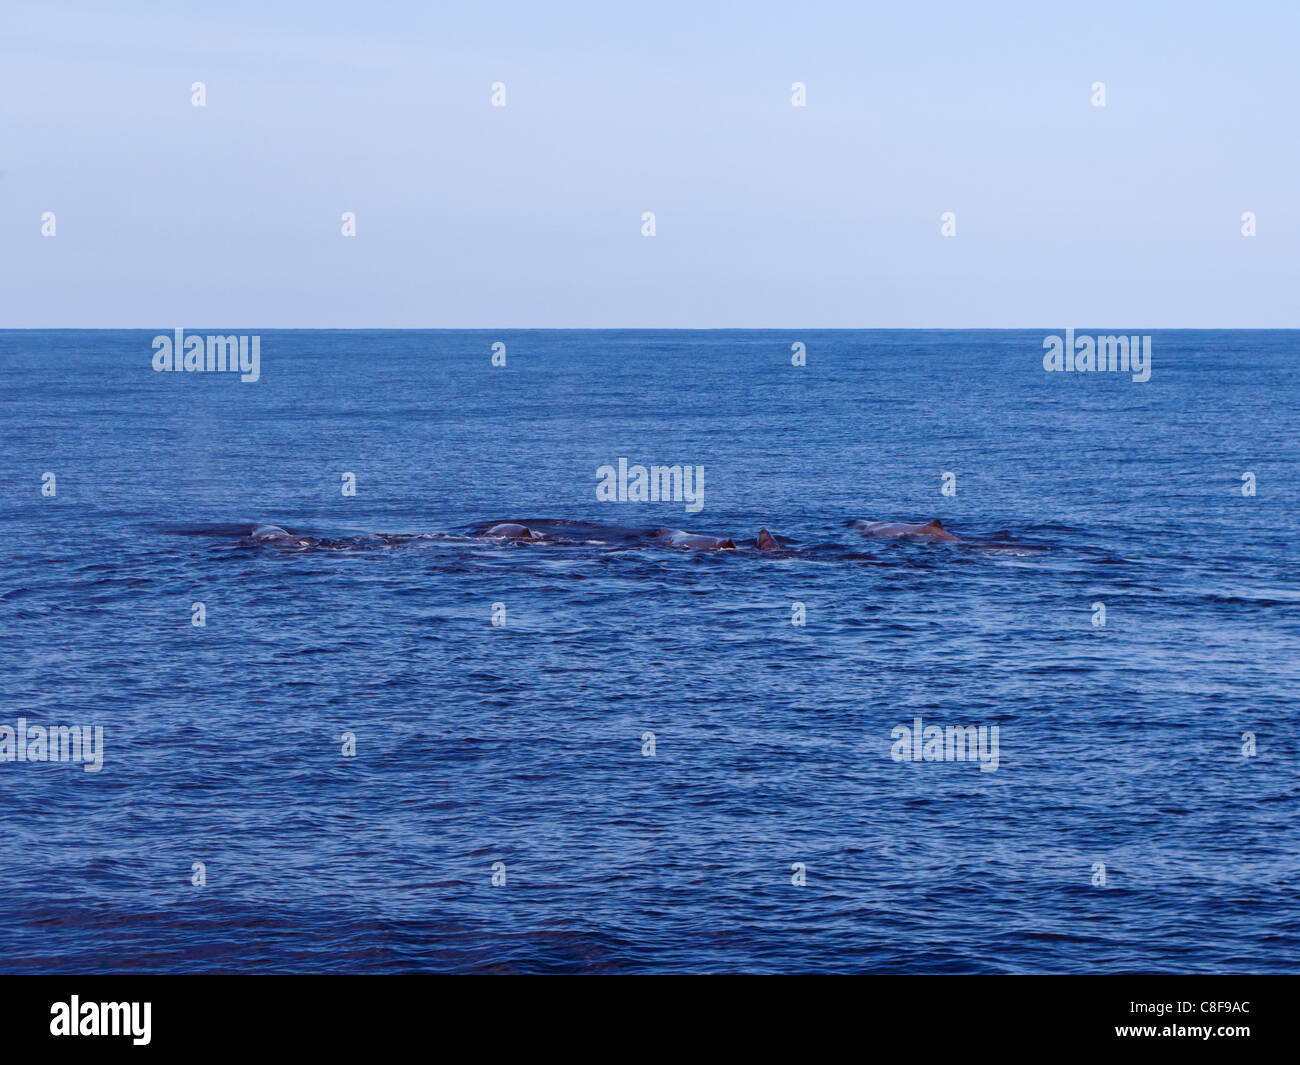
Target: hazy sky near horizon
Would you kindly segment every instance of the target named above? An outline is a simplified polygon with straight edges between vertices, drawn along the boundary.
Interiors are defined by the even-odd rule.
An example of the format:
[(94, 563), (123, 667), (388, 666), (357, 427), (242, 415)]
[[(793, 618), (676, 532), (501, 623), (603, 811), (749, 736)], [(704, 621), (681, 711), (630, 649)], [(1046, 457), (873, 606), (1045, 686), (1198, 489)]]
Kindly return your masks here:
[[(1300, 327), (1300, 64), (1295, 60), (1299, 3), (733, 3), (261, 3), (4, 3), (0, 8), (0, 327), (1057, 327)], [(356, 212), (357, 236), (340, 236), (342, 212)], [(807, 84), (807, 107), (791, 106), (791, 83)], [(957, 236), (941, 237), (941, 214), (956, 213)], [(1256, 213), (1258, 236), (1241, 236), (1244, 211)], [(656, 236), (641, 236), (643, 211), (656, 213)], [(190, 105), (194, 81), (206, 84), (206, 107)], [(506, 84), (506, 107), (491, 106), (492, 83)], [(1092, 84), (1106, 83), (1106, 107), (1092, 106)], [(57, 236), (40, 234), (45, 211), (55, 212)]]

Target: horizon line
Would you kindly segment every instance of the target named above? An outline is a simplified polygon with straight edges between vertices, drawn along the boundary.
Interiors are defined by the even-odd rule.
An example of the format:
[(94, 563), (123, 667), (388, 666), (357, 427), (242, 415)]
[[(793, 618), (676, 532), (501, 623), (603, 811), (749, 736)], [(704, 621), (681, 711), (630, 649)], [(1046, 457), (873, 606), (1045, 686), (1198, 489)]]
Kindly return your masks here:
[[(1083, 327), (1073, 326), (808, 326), (474, 326), (303, 326), (262, 325), (258, 326), (222, 326), (221, 330), (227, 332), (245, 331), (250, 328), (279, 331), (350, 332), (487, 332), (499, 331), (532, 332), (550, 331), (565, 332), (587, 331), (592, 332), (626, 331), (667, 332), (783, 332), (806, 331), (867, 332), (874, 331), (897, 332), (973, 332), (1038, 331), (1045, 329), (1072, 329), (1077, 332)], [(1300, 331), (1300, 326), (1144, 326), (1106, 327), (1105, 332), (1126, 333), (1134, 331), (1272, 331), (1277, 332)], [(135, 326), (0, 326), (0, 332), (110, 331), (148, 331), (160, 328), (156, 324)], [(166, 329), (184, 328), (188, 332), (198, 332), (199, 328), (172, 326)]]

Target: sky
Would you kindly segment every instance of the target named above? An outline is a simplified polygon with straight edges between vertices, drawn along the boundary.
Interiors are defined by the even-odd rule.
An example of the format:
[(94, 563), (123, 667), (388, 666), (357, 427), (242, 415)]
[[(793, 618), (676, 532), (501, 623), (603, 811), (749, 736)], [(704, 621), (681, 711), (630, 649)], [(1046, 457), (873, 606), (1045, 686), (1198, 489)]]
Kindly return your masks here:
[[(1300, 64), (1295, 59), (1300, 3), (888, 3), (533, 2), (73, 3), (0, 0), (0, 328), (634, 328), (1096, 327), (1105, 331), (1179, 327), (1300, 327)], [(192, 83), (204, 82), (207, 106), (192, 106)], [(793, 83), (806, 85), (806, 107), (792, 106)], [(356, 236), (342, 236), (342, 213), (355, 214)], [(505, 84), (505, 107), (492, 106), (492, 84)], [(941, 235), (944, 212), (955, 214), (955, 236)], [(655, 213), (655, 236), (643, 236), (643, 213)], [(1106, 106), (1093, 106), (1095, 82), (1105, 83)], [(44, 213), (54, 212), (55, 236), (42, 235)], [(1258, 235), (1241, 235), (1248, 210)]]

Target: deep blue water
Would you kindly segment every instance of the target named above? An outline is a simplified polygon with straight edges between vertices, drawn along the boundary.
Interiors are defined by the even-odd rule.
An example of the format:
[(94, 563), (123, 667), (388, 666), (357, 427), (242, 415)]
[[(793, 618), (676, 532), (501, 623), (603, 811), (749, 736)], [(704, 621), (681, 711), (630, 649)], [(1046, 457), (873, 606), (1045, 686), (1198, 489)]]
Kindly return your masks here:
[[(1300, 966), (1297, 509), (1300, 332), (1155, 332), (1152, 379), (1043, 372), (1043, 330), (992, 332), (261, 332), (261, 381), (151, 370), (156, 331), (0, 332), (0, 532), (0, 724), (102, 725), (105, 763), (97, 774), (72, 764), (0, 763), (0, 967), (7, 971), (856, 971), (933, 972), (1296, 971)], [(706, 505), (597, 502), (596, 468), (618, 462), (703, 465)], [(891, 730), (920, 716), (927, 724), (999, 727), (999, 764), (894, 761)], [(966, 544), (864, 540), (846, 521), (938, 518)], [(672, 551), (645, 536), (660, 526), (734, 536), (736, 552)], [(487, 542), (474, 533), (512, 517), (551, 531), (542, 543)], [(312, 539), (300, 550), (249, 542), (248, 531), (268, 521)], [(761, 526), (800, 549), (763, 555), (751, 548)], [(789, 365), (793, 342), (807, 344), (808, 366)], [(507, 344), (507, 366), (489, 365), (494, 341)], [(956, 474), (957, 495), (940, 494), (942, 472)]]

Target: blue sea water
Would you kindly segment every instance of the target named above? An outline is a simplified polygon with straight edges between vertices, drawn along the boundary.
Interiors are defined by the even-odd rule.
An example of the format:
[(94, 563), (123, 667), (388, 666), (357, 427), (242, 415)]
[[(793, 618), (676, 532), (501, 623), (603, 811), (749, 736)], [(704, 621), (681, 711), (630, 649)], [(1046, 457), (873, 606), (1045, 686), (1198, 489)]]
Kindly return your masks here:
[[(0, 531), (0, 725), (102, 725), (104, 767), (0, 761), (0, 968), (8, 972), (807, 971), (955, 972), (1296, 971), (1300, 966), (1299, 587), (1296, 582), (1300, 332), (1155, 332), (1151, 376), (1044, 373), (1043, 336), (1064, 331), (262, 331), (259, 382), (218, 374), (154, 373), (151, 340), (158, 331), (0, 332)], [(618, 462), (704, 466), (704, 505), (598, 502), (596, 468)], [(893, 729), (924, 724), (999, 727), (999, 763), (894, 760)], [(863, 540), (849, 519), (924, 521), (938, 516), (965, 544)], [(735, 537), (735, 552), (673, 551), (646, 535), (661, 526)], [(541, 544), (483, 540), (475, 533), (512, 518), (550, 530)], [(248, 531), (266, 521), (303, 535), (304, 548), (251, 543)], [(760, 526), (790, 539), (794, 550), (760, 554), (751, 547)], [(807, 366), (791, 366), (792, 343), (807, 345)]]

